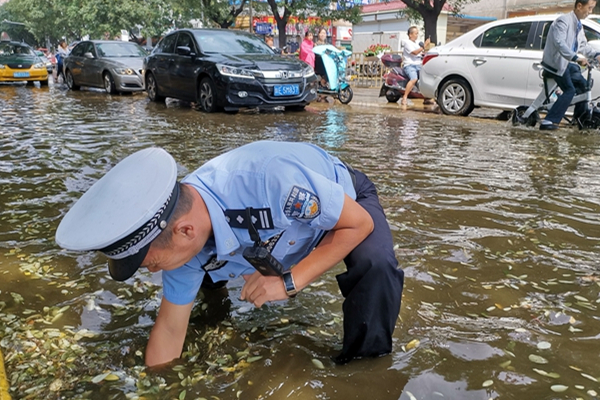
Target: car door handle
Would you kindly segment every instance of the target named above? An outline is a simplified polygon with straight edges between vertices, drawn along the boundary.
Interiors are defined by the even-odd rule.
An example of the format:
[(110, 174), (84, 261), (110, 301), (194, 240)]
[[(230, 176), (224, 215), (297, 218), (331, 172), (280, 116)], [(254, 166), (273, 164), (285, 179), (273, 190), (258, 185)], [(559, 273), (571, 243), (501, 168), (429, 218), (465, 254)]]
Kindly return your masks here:
[(475, 58), (473, 61), (473, 63), (477, 66), (482, 65), (488, 61), (484, 58)]
[(537, 71), (539, 71), (543, 69), (543, 67), (541, 63), (542, 62), (535, 62), (534, 64), (533, 62), (532, 68)]

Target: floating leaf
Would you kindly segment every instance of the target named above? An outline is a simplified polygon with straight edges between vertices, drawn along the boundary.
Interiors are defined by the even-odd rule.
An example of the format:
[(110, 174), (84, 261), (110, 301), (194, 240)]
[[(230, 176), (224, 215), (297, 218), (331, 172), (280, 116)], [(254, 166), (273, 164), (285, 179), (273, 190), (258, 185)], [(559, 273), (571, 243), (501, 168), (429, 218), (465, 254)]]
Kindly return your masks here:
[(594, 377), (590, 375), (583, 373), (581, 373), (581, 377), (582, 376), (586, 378), (595, 382), (599, 382), (597, 381), (599, 380)]
[(252, 363), (259, 360), (263, 358), (262, 356), (252, 356), (254, 357), (250, 357), (246, 360), (248, 363)]
[(542, 350), (551, 348), (551, 343), (543, 341), (537, 344), (537, 348)]
[(568, 388), (568, 386), (562, 385), (552, 385), (551, 388), (551, 390), (557, 393), (563, 392), (567, 390)]
[(411, 392), (407, 391), (405, 392), (409, 398), (409, 400), (417, 400), (416, 398)]
[(325, 367), (321, 361), (317, 359), (312, 359), (312, 362), (315, 367), (319, 369), (325, 369)]
[(406, 346), (406, 350), (410, 350), (414, 348), (418, 348), (420, 344), (420, 341), (417, 339), (412, 339)]
[(107, 372), (96, 376), (90, 381), (93, 383), (98, 383), (104, 380), (110, 373), (111, 372)]
[(543, 370), (534, 368), (533, 371), (543, 376), (552, 378), (556, 379), (560, 378), (560, 375), (557, 373), (551, 372), (547, 372)]
[(119, 377), (117, 375), (110, 373), (103, 379), (106, 381), (115, 381), (119, 380)]
[(532, 354), (529, 355), (529, 360), (535, 363), (540, 364), (548, 364), (548, 360), (538, 355)]
[(186, 396), (187, 392), (188, 391), (184, 390), (179, 394), (179, 400), (184, 400)]
[(483, 382), (482, 387), (486, 388), (492, 386), (494, 382), (492, 381), (494, 380), (487, 380)]

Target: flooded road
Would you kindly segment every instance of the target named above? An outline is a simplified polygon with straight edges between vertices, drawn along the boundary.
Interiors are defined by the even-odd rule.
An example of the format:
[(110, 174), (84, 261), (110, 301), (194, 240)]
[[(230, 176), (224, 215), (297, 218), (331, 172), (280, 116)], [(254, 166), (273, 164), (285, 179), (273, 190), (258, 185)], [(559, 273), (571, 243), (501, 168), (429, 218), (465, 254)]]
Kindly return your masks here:
[[(144, 95), (110, 96), (100, 91), (71, 92), (57, 85), (46, 88), (0, 85), (0, 342), (14, 399), (425, 399), (598, 399), (600, 372), (600, 273), (597, 266), (600, 249), (600, 137), (563, 129), (550, 135), (492, 120), (420, 113), (319, 105), (299, 113), (248, 113), (207, 115), (175, 102), (164, 105), (150, 104)], [(63, 251), (54, 242), (54, 233), (62, 216), (82, 193), (126, 155), (150, 146), (162, 146), (178, 160), (180, 178), (220, 153), (246, 143), (262, 139), (311, 142), (321, 146), (368, 174), (377, 186), (393, 232), (397, 257), (406, 274), (405, 291), (391, 356), (337, 366), (329, 359), (341, 349), (342, 298), (334, 276), (344, 270), (341, 264), (294, 299), (256, 309), (238, 300), (243, 282), (231, 281), (223, 292), (199, 294), (181, 359), (161, 371), (146, 371), (142, 356), (161, 296), (161, 276), (142, 272), (123, 284), (110, 279), (103, 256)]]

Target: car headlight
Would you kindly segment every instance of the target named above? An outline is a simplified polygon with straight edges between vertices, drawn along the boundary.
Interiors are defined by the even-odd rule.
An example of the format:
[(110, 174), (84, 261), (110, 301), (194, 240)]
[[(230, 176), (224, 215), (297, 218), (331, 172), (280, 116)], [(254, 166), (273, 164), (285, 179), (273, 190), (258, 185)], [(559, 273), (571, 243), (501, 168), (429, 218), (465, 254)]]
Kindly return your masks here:
[(115, 71), (117, 74), (122, 75), (134, 75), (135, 73), (133, 69), (129, 68), (116, 68)]
[(311, 66), (307, 66), (303, 71), (303, 77), (306, 78), (310, 77), (314, 75), (315, 75), (314, 69)]
[(33, 65), (33, 69), (44, 69), (46, 68), (44, 64), (42, 63), (37, 63)]
[(5, 69), (5, 65), (4, 64), (0, 64), (0, 69)]
[(216, 64), (218, 70), (221, 75), (248, 79), (255, 79), (255, 72), (250, 70), (228, 66), (220, 64)]

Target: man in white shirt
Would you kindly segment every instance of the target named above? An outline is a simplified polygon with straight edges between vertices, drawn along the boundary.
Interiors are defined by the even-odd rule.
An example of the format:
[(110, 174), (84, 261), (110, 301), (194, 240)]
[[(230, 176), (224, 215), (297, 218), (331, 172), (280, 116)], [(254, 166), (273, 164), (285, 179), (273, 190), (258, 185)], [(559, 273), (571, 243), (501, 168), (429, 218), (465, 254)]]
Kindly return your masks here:
[(425, 42), (423, 46), (417, 43), (417, 40), (419, 32), (417, 26), (411, 26), (408, 30), (408, 40), (403, 40), (403, 65), (404, 71), (409, 78), (409, 81), (406, 86), (401, 104), (405, 107), (408, 103), (408, 96), (411, 91), (419, 79), (419, 74), (422, 64), (422, 60), (421, 53), (423, 53), (430, 42), (429, 37)]

